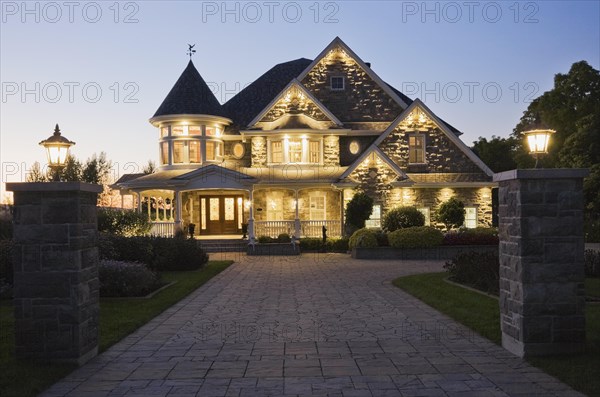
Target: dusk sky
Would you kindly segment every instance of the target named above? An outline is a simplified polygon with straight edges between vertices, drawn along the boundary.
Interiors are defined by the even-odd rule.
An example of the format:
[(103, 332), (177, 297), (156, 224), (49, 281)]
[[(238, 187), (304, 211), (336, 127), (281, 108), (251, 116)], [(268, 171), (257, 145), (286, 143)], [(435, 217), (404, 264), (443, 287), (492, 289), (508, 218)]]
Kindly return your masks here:
[(162, 1), (45, 3), (41, 2), (1, 1), (0, 76), (2, 87), (0, 118), (0, 161), (2, 165), (2, 182), (25, 180), (25, 174), (35, 160), (45, 163), (45, 153), (38, 143), (49, 136), (58, 122), (64, 135), (77, 143), (71, 152), (82, 161), (96, 152), (104, 151), (115, 165), (114, 176), (137, 171), (150, 159), (158, 160), (158, 132), (148, 122), (187, 64), (187, 43), (196, 44), (195, 65), (222, 103), (276, 64), (303, 57), (314, 59), (337, 35), (384, 80), (412, 98), (421, 98), (435, 113), (463, 132), (462, 140), (470, 146), (480, 136), (508, 136), (531, 101), (552, 87), (554, 74), (567, 72), (573, 63), (584, 59), (597, 69), (600, 65), (600, 1), (454, 2), (366, 1), (300, 2), (226, 2)]

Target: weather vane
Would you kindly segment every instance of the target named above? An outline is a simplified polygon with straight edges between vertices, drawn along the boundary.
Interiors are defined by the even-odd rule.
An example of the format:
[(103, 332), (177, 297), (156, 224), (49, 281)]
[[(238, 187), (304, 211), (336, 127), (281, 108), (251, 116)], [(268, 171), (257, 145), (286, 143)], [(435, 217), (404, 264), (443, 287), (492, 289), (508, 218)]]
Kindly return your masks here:
[(191, 61), (192, 55), (197, 51), (193, 49), (195, 47), (195, 43), (194, 45), (188, 44), (188, 50), (187, 55), (189, 55)]

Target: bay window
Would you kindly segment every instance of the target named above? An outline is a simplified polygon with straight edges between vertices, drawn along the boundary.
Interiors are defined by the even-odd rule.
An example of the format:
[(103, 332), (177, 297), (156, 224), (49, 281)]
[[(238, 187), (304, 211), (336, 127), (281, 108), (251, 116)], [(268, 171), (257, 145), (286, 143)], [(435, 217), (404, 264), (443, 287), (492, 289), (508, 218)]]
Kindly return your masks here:
[(183, 163), (184, 161), (184, 141), (177, 141), (173, 142), (173, 163), (177, 164), (178, 163)]
[(191, 141), (188, 143), (189, 147), (189, 162), (192, 163), (201, 163), (201, 158), (200, 141)]

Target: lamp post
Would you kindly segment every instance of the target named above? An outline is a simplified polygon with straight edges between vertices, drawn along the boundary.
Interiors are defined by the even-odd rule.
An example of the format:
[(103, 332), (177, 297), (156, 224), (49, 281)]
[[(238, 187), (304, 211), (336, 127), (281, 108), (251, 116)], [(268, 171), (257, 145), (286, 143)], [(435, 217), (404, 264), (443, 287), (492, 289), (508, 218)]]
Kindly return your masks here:
[(53, 170), (53, 181), (59, 181), (59, 175), (61, 170), (65, 165), (69, 152), (69, 148), (75, 144), (75, 142), (69, 140), (60, 134), (59, 124), (56, 124), (53, 135), (39, 143), (42, 146), (46, 149), (49, 167)]
[(550, 136), (556, 132), (554, 130), (546, 129), (537, 129), (524, 132), (530, 150), (530, 154), (535, 155), (536, 162), (534, 168), (538, 168), (539, 155), (548, 153), (548, 145), (550, 140)]

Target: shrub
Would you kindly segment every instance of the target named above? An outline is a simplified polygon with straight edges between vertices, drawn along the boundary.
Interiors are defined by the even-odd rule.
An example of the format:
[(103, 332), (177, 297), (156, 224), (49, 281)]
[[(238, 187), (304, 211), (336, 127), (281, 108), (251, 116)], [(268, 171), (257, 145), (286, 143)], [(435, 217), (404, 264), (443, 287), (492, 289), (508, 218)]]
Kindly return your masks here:
[(281, 233), (283, 234), (279, 234), (277, 238), (277, 242), (282, 243), (289, 243), (291, 242), (291, 238), (289, 234), (285, 233)]
[(445, 225), (447, 230), (460, 227), (464, 222), (464, 204), (460, 201), (453, 197), (447, 201), (441, 204), (438, 210), (437, 215), (438, 220)]
[(443, 240), (443, 233), (434, 227), (424, 226), (419, 227), (414, 227), (397, 230), (388, 234), (389, 245), (395, 248), (428, 248), (441, 245)]
[(118, 253), (113, 243), (111, 236), (105, 233), (98, 233), (98, 245), (99, 257), (100, 259), (115, 260), (119, 258)]
[(383, 229), (388, 232), (392, 232), (399, 229), (420, 226), (424, 226), (425, 218), (423, 214), (414, 207), (403, 206), (395, 208), (388, 211), (383, 220)]
[(385, 232), (380, 229), (375, 229), (375, 238), (376, 236), (378, 246), (389, 246), (388, 236)]
[(148, 234), (150, 231), (151, 225), (146, 214), (132, 210), (126, 210), (101, 207), (98, 210), (98, 230), (101, 232), (130, 237), (131, 236), (140, 236)]
[(443, 244), (446, 245), (495, 245), (499, 243), (498, 232), (496, 228), (476, 228), (474, 229), (464, 229), (457, 232), (449, 232), (445, 234)]
[(341, 238), (337, 239), (331, 239), (327, 240), (326, 245), (326, 251), (329, 252), (339, 252), (344, 253), (348, 251), (349, 249), (349, 239), (347, 238)]
[(0, 206), (0, 239), (12, 239), (13, 233), (13, 226), (11, 210), (12, 207), (6, 206)]
[(360, 247), (370, 248), (377, 247), (377, 243), (376, 234), (374, 230), (366, 228), (363, 228), (358, 230), (353, 233), (349, 240), (349, 248), (352, 249)]
[(351, 235), (357, 230), (365, 227), (365, 222), (371, 216), (373, 205), (373, 199), (364, 192), (357, 192), (347, 204), (345, 214), (345, 226), (347, 235)]
[(269, 236), (259, 236), (257, 240), (259, 244), (260, 243), (273, 243), (277, 242), (277, 239)]
[[(137, 262), (151, 265), (153, 260), (154, 255), (152, 242), (153, 238), (149, 237), (136, 236), (134, 237), (127, 237), (115, 235), (107, 235), (116, 254), (112, 254), (112, 258), (116, 260), (130, 262)], [(112, 253), (102, 253), (100, 257), (110, 258)], [(109, 245), (105, 245), (103, 248), (107, 248)]]
[(138, 263), (127, 262), (107, 260), (101, 260), (99, 270), (100, 296), (105, 297), (121, 297), (144, 296), (161, 286), (161, 283), (158, 274), (148, 269), (145, 265)]
[(12, 260), (12, 251), (13, 245), (12, 240), (8, 240), (0, 240), (0, 280), (5, 280), (5, 282), (9, 284), (13, 284), (13, 278), (14, 276)]
[(499, 295), (499, 263), (498, 254), (491, 252), (481, 253), (471, 252), (459, 254), (449, 262), (447, 262), (444, 266), (448, 273), (451, 280), (459, 283), (464, 284), (491, 294)]
[(300, 241), (300, 247), (301, 251), (316, 251), (321, 250), (322, 246), (322, 239), (316, 238), (301, 238)]
[(593, 219), (590, 217), (586, 217), (584, 224), (584, 231), (585, 241), (588, 243), (600, 243), (600, 219)]
[[(348, 246), (349, 238), (332, 238), (326, 240), (325, 247), (325, 252), (339, 252), (344, 253), (348, 251)], [(319, 251), (323, 250), (323, 246), (322, 239), (318, 238), (301, 238), (299, 243), (301, 251)]]
[(588, 250), (584, 251), (584, 255), (585, 277), (600, 277), (600, 252), (593, 250)]

